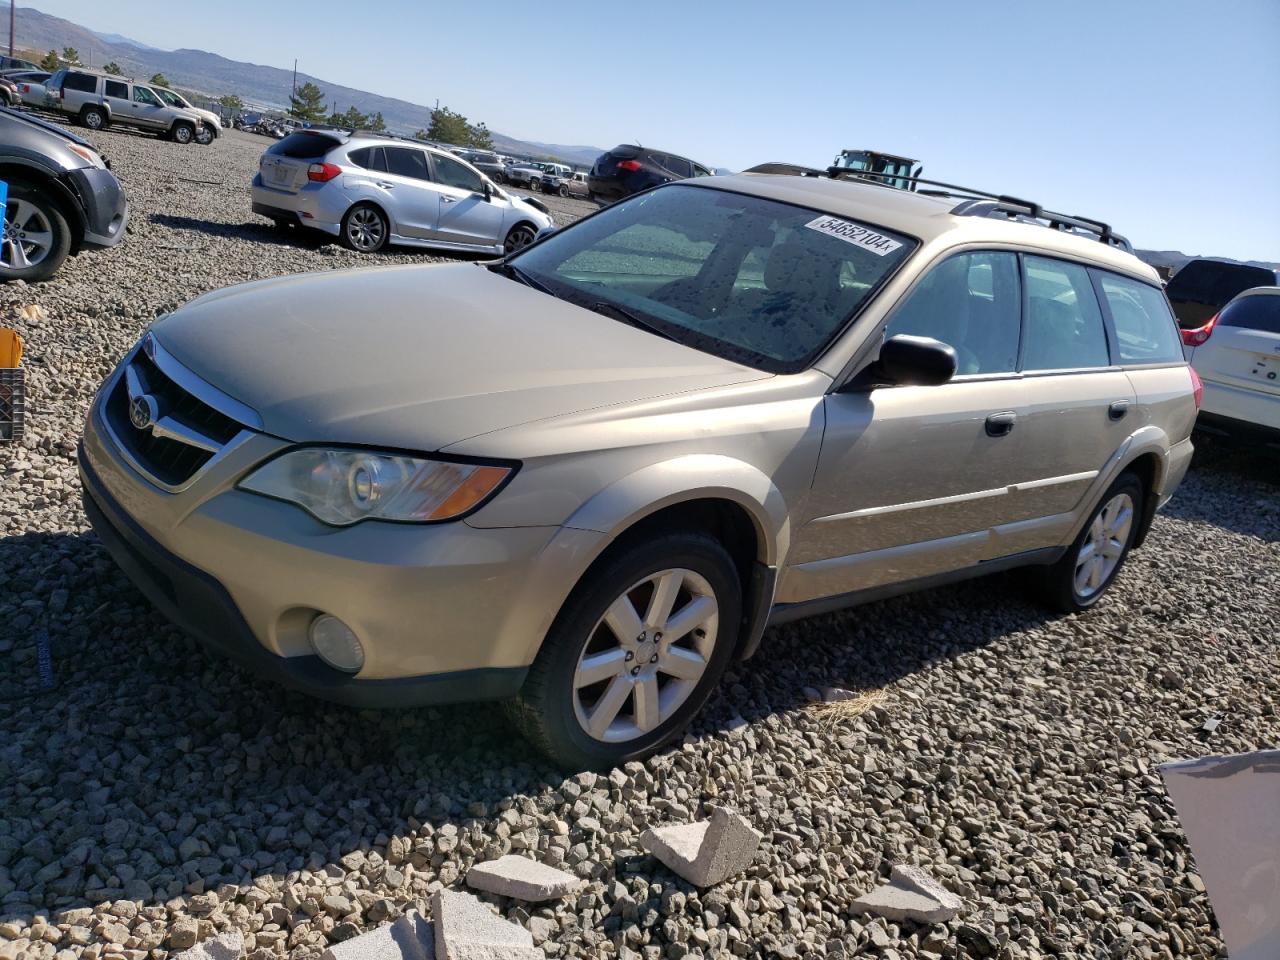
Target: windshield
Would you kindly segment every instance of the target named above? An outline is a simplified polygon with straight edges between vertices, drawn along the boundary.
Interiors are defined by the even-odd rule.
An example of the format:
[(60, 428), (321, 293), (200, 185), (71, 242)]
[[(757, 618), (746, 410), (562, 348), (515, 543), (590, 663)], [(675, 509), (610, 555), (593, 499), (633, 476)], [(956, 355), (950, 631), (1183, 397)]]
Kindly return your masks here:
[(596, 311), (611, 307), (610, 316), (629, 314), (638, 322), (689, 346), (770, 372), (796, 372), (807, 367), (915, 249), (916, 241), (904, 235), (796, 206), (724, 191), (674, 184), (626, 199), (520, 253), (510, 261), (551, 294)]

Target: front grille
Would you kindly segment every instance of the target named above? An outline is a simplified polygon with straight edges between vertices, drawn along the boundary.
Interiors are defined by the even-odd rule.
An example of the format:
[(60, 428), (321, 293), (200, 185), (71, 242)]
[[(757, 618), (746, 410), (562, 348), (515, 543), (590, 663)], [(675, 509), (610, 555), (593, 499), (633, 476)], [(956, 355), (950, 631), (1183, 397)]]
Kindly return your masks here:
[[(140, 430), (131, 423), (128, 376), (121, 375), (103, 407), (105, 417), (117, 440), (138, 466), (165, 485), (176, 486), (186, 482), (211, 460), (218, 452), (159, 435), (150, 427)], [(186, 390), (163, 372), (143, 350), (138, 350), (129, 363), (141, 386), (155, 401), (159, 419), (169, 419), (223, 447), (244, 429), (243, 425), (210, 406)]]

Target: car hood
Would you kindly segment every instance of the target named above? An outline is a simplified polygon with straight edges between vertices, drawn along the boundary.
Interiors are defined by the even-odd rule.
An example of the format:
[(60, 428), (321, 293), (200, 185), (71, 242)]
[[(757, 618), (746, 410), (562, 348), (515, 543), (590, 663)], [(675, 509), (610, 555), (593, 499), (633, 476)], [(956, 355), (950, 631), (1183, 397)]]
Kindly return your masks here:
[(589, 409), (763, 378), (768, 374), (681, 345), (550, 296), (480, 266), (466, 263), (350, 270), (276, 278), (211, 292), (158, 321), (151, 330), (161, 346), (195, 375), (259, 413), (267, 432), (288, 440), (350, 443), (430, 452), (491, 431)]

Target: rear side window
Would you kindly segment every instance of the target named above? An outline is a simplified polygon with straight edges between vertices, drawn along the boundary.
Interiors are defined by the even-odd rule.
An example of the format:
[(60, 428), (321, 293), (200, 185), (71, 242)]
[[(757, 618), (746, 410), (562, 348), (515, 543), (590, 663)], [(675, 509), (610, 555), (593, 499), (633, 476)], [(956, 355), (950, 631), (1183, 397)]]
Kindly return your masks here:
[(339, 142), (327, 136), (310, 132), (298, 132), (285, 137), (269, 149), (269, 153), (299, 159), (316, 159), (322, 157)]
[(681, 157), (667, 155), (663, 164), (666, 168), (680, 177), (685, 178), (691, 177), (693, 172), (691, 162)]
[(1225, 308), (1219, 318), (1219, 325), (1257, 330), (1280, 335), (1280, 295), (1254, 294), (1239, 298)]
[(957, 375), (1010, 372), (1016, 369), (1019, 341), (1020, 295), (1016, 255), (1002, 252), (975, 252), (952, 256), (931, 270), (896, 311), (886, 331), (887, 336), (906, 334), (931, 337), (948, 344), (957, 351)]
[(1111, 315), (1117, 338), (1120, 362), (1166, 362), (1182, 360), (1183, 356), (1176, 324), (1163, 293), (1154, 287), (1128, 278), (1102, 273), (1100, 277), (1100, 284)]
[(1032, 256), (1026, 257), (1027, 314), (1025, 327), (1024, 370), (1057, 370), (1104, 367), (1110, 364), (1106, 333), (1100, 308), (1086, 268), (1066, 262)]
[(383, 150), (379, 147), (368, 147), (353, 151), (348, 154), (349, 160), (359, 166), (366, 169), (379, 172), (387, 172), (387, 166)]
[(91, 75), (71, 72), (68, 72), (63, 81), (62, 88), (72, 90), (84, 92), (96, 92), (96, 82), (97, 78)]
[(104, 96), (127, 100), (129, 99), (128, 85), (122, 82), (110, 80), (104, 81)]
[(387, 172), (395, 175), (427, 181), (431, 180), (425, 153), (417, 149), (397, 147), (387, 147), (382, 149), (386, 158)]

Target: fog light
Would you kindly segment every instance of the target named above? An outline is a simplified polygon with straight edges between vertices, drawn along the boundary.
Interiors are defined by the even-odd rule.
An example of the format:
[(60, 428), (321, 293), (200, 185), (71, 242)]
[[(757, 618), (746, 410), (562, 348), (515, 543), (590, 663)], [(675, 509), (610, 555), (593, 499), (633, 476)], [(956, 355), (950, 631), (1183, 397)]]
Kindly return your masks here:
[(311, 622), (308, 633), (311, 646), (324, 662), (335, 669), (349, 673), (357, 673), (364, 665), (364, 651), (359, 639), (345, 623), (336, 617), (328, 614), (321, 614)]

